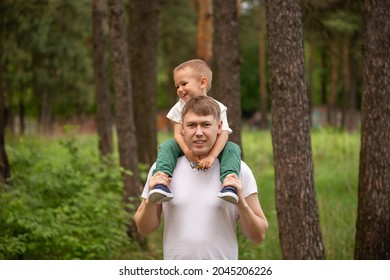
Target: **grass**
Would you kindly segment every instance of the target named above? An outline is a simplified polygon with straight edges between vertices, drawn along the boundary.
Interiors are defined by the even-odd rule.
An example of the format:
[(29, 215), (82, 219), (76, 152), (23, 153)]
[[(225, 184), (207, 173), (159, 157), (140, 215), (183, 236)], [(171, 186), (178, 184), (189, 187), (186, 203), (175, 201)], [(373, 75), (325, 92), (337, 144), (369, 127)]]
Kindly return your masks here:
[[(355, 225), (357, 205), (358, 163), (359, 159), (360, 139), (360, 134), (348, 134), (340, 131), (314, 130), (312, 134), (312, 143), (314, 167), (315, 187), (319, 210), (321, 227), (325, 249), (326, 259), (353, 259), (355, 233)], [(265, 241), (257, 246), (239, 234), (240, 259), (260, 259), (277, 260), (282, 258), (280, 249), (277, 216), (275, 206), (275, 190), (273, 160), (272, 143), (270, 131), (247, 131), (243, 132), (242, 139), (244, 160), (251, 168), (256, 178), (259, 188), (259, 199), (269, 222), (269, 228)], [(8, 149), (26, 149), (39, 146), (40, 153), (49, 154), (52, 158), (51, 165), (61, 166), (62, 162), (69, 156), (59, 143), (64, 138), (50, 139), (30, 137), (22, 139), (7, 139)], [(149, 251), (140, 251), (132, 250), (118, 257), (122, 259), (162, 259), (162, 227), (157, 231), (149, 236)], [(77, 136), (77, 145), (82, 152), (83, 157), (96, 156), (97, 141), (95, 136)], [(159, 143), (172, 136), (168, 133), (159, 133)]]
[(313, 157), (315, 169), (315, 183), (319, 208), (321, 226), (327, 259), (353, 259), (353, 255), (355, 234), (355, 224), (357, 212), (357, 196), (360, 138), (360, 134), (350, 134), (339, 132), (328, 133), (314, 132), (312, 137), (313, 147)]
[[(315, 188), (319, 210), (321, 230), (325, 249), (326, 259), (353, 259), (357, 205), (358, 168), (360, 144), (360, 135), (337, 131), (315, 130), (312, 134), (312, 142)], [(258, 249), (258, 257), (264, 259), (281, 259), (281, 254), (279, 244), (277, 217), (275, 207), (275, 189), (271, 135), (269, 131), (265, 132), (248, 132), (243, 134), (243, 141), (244, 159), (252, 169), (258, 182), (260, 202), (269, 221), (269, 229), (266, 239)]]

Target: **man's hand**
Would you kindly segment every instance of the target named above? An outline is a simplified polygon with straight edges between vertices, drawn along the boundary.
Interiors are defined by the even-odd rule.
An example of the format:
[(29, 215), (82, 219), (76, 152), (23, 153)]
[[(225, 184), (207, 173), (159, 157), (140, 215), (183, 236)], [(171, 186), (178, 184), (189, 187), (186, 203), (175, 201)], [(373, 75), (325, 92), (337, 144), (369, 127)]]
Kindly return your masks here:
[(149, 190), (152, 190), (157, 184), (161, 184), (164, 185), (168, 187), (169, 184), (171, 180), (171, 178), (166, 174), (163, 172), (159, 171), (151, 177), (149, 181)]
[(230, 174), (226, 176), (224, 182), (223, 180), (222, 188), (227, 186), (231, 186), (236, 188), (237, 192), (237, 195), (239, 199), (239, 203), (244, 201), (244, 198), (242, 193), (242, 189), (243, 189), (241, 180), (237, 175), (233, 174)]

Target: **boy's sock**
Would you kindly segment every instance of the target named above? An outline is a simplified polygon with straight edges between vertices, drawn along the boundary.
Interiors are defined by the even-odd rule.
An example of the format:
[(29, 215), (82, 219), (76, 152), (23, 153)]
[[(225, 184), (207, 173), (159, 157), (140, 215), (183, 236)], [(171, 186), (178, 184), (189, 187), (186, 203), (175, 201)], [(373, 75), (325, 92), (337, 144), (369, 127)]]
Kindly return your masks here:
[(161, 184), (157, 184), (149, 193), (149, 200), (153, 202), (158, 203), (166, 202), (170, 200), (174, 197), (170, 190), (167, 186)]

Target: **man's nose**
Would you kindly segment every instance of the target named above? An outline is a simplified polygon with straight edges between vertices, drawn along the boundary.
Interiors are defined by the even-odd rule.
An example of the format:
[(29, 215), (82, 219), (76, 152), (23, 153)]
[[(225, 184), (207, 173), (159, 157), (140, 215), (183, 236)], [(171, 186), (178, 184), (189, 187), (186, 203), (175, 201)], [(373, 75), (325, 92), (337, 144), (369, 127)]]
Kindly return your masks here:
[(202, 126), (200, 125), (198, 125), (196, 131), (196, 135), (200, 135), (199, 136), (203, 135), (203, 133)]

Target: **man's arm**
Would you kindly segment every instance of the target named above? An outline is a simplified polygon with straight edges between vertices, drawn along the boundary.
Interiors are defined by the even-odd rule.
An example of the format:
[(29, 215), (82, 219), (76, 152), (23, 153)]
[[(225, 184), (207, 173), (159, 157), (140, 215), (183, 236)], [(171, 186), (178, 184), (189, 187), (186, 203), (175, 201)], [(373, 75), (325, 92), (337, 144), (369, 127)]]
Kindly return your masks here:
[[(150, 201), (144, 198), (134, 216), (134, 219), (138, 230), (141, 235), (146, 236), (159, 228), (161, 217), (162, 208), (161, 204), (157, 204)], [(168, 186), (170, 179), (167, 174), (162, 172), (158, 172), (150, 178), (149, 183), (149, 190), (153, 189), (154, 186), (158, 184), (163, 184)]]
[(143, 199), (134, 217), (135, 222), (137, 226), (138, 231), (142, 236), (146, 236), (155, 231), (159, 228), (161, 215), (161, 204), (157, 204), (149, 201), (145, 199)]
[(239, 213), (240, 221), (241, 228), (244, 235), (252, 240), (257, 243), (259, 243), (265, 238), (265, 234), (268, 228), (268, 222), (262, 210), (256, 192), (244, 198), (243, 193), (241, 180), (235, 175), (231, 174), (232, 175), (228, 175), (224, 181), (223, 186), (230, 185), (236, 187), (239, 200), (237, 204), (237, 208)]
[(252, 240), (257, 243), (259, 243), (264, 240), (266, 232), (268, 228), (268, 222), (262, 210), (256, 193), (254, 193), (245, 198), (245, 199), (238, 202), (237, 207), (239, 212), (240, 220), (240, 224), (244, 235)]

